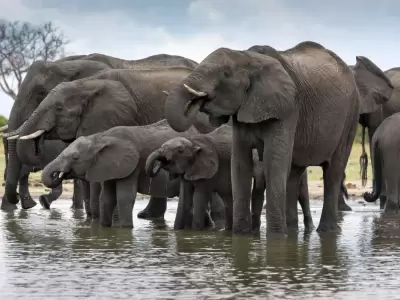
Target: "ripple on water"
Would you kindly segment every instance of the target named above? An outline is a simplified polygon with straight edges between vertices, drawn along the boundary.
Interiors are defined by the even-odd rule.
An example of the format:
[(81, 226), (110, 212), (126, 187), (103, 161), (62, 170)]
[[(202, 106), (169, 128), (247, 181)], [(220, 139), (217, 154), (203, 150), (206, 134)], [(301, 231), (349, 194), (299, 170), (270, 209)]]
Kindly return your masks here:
[[(37, 206), (29, 211), (18, 210), (12, 213), (0, 212), (0, 288), (3, 299), (132, 299), (226, 299), (238, 297), (250, 299), (269, 297), (287, 299), (349, 299), (377, 297), (381, 299), (397, 298), (399, 272), (398, 263), (400, 256), (400, 222), (398, 218), (381, 216), (377, 205), (363, 206), (351, 201), (352, 212), (341, 213), (339, 217), (343, 232), (339, 234), (305, 234), (301, 225), (299, 234), (292, 234), (284, 239), (265, 238), (265, 216), (262, 220), (262, 229), (259, 236), (234, 236), (222, 231), (173, 231), (173, 223), (177, 202), (169, 201), (165, 221), (148, 221), (134, 218), (135, 228), (131, 230), (118, 228), (102, 228), (97, 224), (86, 223), (83, 211), (74, 212), (69, 209), (70, 201), (60, 200), (54, 203), (54, 208), (46, 211)], [(315, 201), (312, 208), (314, 223), (318, 224), (321, 211), (321, 202)], [(136, 203), (134, 217), (148, 202), (144, 200)]]

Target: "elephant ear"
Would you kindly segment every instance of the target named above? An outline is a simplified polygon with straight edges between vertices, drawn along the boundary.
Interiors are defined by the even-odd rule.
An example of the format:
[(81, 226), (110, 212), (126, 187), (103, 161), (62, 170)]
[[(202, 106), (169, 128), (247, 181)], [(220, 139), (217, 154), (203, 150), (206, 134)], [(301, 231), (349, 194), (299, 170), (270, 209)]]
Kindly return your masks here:
[(108, 180), (124, 178), (130, 175), (134, 171), (138, 164), (139, 160), (139, 154), (133, 144), (129, 141), (109, 136), (98, 137), (96, 142), (97, 148), (96, 147), (95, 159), (91, 167), (86, 171), (86, 179), (90, 182), (103, 182)]
[(79, 76), (80, 71), (79, 64), (79, 60), (78, 62), (74, 61), (65, 61), (63, 62), (46, 62), (46, 66), (49, 71), (55, 74), (72, 79), (78, 76)]
[(381, 69), (374, 64), (371, 60), (363, 56), (357, 56), (356, 59), (357, 63), (353, 68), (357, 85), (361, 96), (361, 103), (360, 114), (369, 114), (381, 108), (381, 105), (390, 100), (394, 88), (390, 80)]
[(219, 160), (217, 150), (214, 145), (210, 138), (205, 136), (199, 136), (191, 139), (194, 146), (194, 159), (192, 163), (185, 173), (184, 178), (191, 181), (203, 179), (209, 179), (213, 177), (218, 170), (219, 166)]
[(237, 115), (237, 121), (247, 123), (256, 123), (271, 119), (284, 119), (291, 114), (295, 106), (296, 88), (295, 84), (290, 76), (283, 66), (278, 60), (268, 56), (264, 57), (265, 64), (255, 73), (250, 75), (250, 83), (248, 88), (246, 97), (242, 103)]

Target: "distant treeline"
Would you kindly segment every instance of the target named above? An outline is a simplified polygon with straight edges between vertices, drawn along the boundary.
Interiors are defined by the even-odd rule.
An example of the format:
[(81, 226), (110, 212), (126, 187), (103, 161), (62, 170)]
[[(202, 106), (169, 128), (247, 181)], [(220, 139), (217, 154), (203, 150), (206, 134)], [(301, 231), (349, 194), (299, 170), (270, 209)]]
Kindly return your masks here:
[(0, 115), (0, 127), (6, 125), (8, 121), (8, 119), (2, 115)]

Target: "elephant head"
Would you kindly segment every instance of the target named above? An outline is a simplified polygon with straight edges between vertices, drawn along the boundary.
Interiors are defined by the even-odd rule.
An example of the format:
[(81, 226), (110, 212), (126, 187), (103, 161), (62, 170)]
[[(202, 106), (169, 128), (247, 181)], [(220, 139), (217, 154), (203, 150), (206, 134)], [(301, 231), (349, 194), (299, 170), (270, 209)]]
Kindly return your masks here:
[[(21, 128), (20, 133), (20, 140), (34, 139), (43, 134), (48, 139), (58, 139), (69, 142), (80, 136), (85, 136), (106, 130), (112, 127), (120, 125), (136, 125), (134, 116), (137, 111), (136, 103), (129, 92), (121, 82), (110, 80), (92, 79), (88, 78), (70, 82), (62, 83), (52, 90)], [(123, 120), (132, 124), (121, 124), (122, 119)]]
[(146, 161), (146, 174), (150, 177), (155, 177), (162, 168), (170, 174), (170, 180), (181, 176), (187, 180), (191, 180), (209, 179), (213, 177), (218, 170), (218, 166), (219, 162), (217, 152), (211, 141), (206, 137), (191, 140), (181, 137), (177, 137), (165, 142), (161, 147), (150, 154)]
[[(21, 84), (18, 94), (11, 111), (8, 123), (8, 131), (6, 135), (12, 136), (17, 135), (21, 126), (30, 116), (51, 90), (61, 82), (74, 80), (91, 75), (97, 71), (109, 68), (108, 66), (100, 62), (81, 60), (68, 60), (64, 59), (63, 61), (49, 62), (37, 61), (32, 64), (28, 70)], [(9, 158), (7, 168), (7, 178), (5, 190), (5, 195), (9, 202), (14, 204), (18, 202), (16, 191), (18, 181), (22, 165), (16, 152), (16, 141), (8, 141), (8, 152)], [(21, 147), (29, 147), (33, 148), (32, 142), (26, 141), (19, 142)]]
[(237, 51), (224, 48), (220, 48), (209, 55), (200, 64), (181, 84), (171, 91), (166, 100), (165, 113), (168, 122), (173, 129), (180, 132), (185, 131), (193, 122), (193, 116), (202, 111), (208, 114), (212, 124), (220, 125), (229, 121), (230, 116), (235, 116), (239, 122), (248, 123), (256, 123), (273, 118), (282, 119), (292, 112), (295, 104), (295, 84), (285, 69), (279, 61), (269, 56), (250, 51)]
[(82, 179), (91, 182), (102, 182), (113, 179), (125, 178), (135, 170), (139, 160), (139, 155), (131, 141), (113, 136), (112, 132), (107, 131), (101, 133), (84, 137), (80, 137), (72, 143), (54, 160), (45, 167), (42, 173), (42, 180), (45, 185), (49, 187), (57, 186), (63, 179), (74, 177)]
[(378, 67), (369, 59), (363, 56), (356, 56), (356, 65), (351, 67), (361, 96), (361, 105), (360, 114), (368, 114), (380, 109), (382, 104), (390, 100), (394, 88), (390, 80), (379, 67)]

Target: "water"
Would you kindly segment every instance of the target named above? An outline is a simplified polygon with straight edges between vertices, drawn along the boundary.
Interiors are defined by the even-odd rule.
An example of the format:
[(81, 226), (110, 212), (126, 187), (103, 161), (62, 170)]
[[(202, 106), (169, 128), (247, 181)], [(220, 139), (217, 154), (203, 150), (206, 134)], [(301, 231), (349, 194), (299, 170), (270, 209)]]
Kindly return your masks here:
[[(205, 232), (183, 231), (176, 232), (172, 229), (177, 203), (173, 201), (169, 202), (165, 223), (136, 219), (137, 212), (146, 206), (147, 200), (137, 201), (134, 213), (135, 228), (131, 230), (116, 228), (103, 228), (85, 223), (84, 211), (73, 212), (70, 208), (71, 201), (58, 200), (51, 211), (44, 210), (38, 206), (29, 211), (18, 210), (12, 213), (0, 212), (0, 299), (218, 299), (399, 299), (400, 257), (400, 220), (383, 220), (376, 204), (364, 206), (352, 201), (349, 203), (355, 211), (341, 214), (342, 233), (338, 235), (312, 233), (304, 234), (302, 225), (299, 233), (284, 239), (265, 238), (265, 218), (263, 218), (262, 231), (259, 237), (233, 236), (224, 232)], [(318, 226), (321, 209), (321, 201), (313, 201), (312, 206), (314, 221)]]

